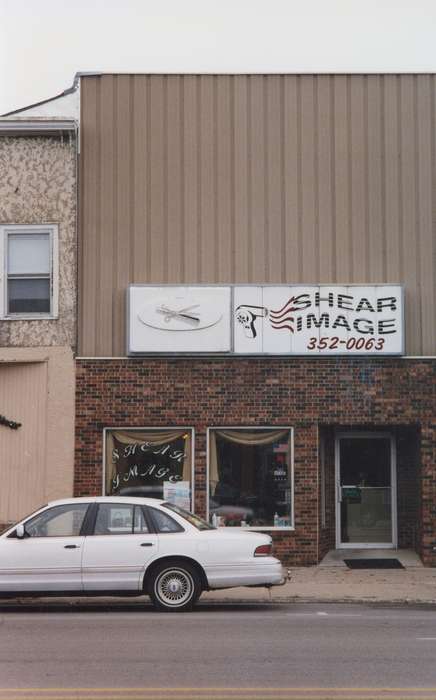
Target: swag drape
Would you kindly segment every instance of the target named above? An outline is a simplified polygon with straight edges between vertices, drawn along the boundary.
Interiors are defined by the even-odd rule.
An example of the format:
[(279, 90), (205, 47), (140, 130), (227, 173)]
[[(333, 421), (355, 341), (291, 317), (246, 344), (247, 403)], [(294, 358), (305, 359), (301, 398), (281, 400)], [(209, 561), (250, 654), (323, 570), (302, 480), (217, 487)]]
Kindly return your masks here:
[(253, 446), (260, 445), (267, 445), (272, 443), (279, 442), (285, 439), (288, 441), (290, 435), (289, 430), (257, 430), (253, 431), (247, 430), (228, 430), (211, 430), (209, 443), (210, 447), (209, 470), (210, 495), (214, 495), (216, 487), (219, 481), (217, 452), (216, 439), (217, 436), (223, 439), (237, 444)]

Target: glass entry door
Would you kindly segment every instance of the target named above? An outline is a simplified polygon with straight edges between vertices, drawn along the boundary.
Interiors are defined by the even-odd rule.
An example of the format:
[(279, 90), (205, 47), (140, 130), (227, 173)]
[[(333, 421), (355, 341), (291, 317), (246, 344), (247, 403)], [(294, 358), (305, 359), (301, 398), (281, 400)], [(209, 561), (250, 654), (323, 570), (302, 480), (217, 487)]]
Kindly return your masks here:
[(337, 436), (336, 445), (336, 482), (337, 504), (336, 513), (337, 547), (363, 548), (368, 547), (396, 547), (396, 484), (394, 442), (391, 435), (378, 433), (369, 434), (357, 433), (344, 433)]

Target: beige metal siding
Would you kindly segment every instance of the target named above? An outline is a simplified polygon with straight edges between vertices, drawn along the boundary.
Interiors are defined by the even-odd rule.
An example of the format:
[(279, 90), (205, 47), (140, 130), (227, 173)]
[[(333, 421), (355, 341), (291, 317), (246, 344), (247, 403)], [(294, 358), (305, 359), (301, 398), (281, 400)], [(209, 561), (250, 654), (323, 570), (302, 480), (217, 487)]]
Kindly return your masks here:
[(436, 354), (435, 207), (436, 162), (435, 143), (435, 76), (431, 75), (248, 75), (222, 76), (108, 75), (81, 78), (81, 234), (79, 346), (80, 355), (125, 355), (125, 287), (130, 283), (266, 283), (404, 283), (406, 290), (406, 350), (409, 355)]
[(21, 363), (0, 365), (0, 391), (2, 414), (9, 419), (22, 424), (19, 429), (13, 430), (6, 426), (0, 426), (0, 475), (1, 479), (0, 500), (0, 523), (13, 522), (44, 503), (46, 488), (47, 391), (47, 362), (25, 364)]

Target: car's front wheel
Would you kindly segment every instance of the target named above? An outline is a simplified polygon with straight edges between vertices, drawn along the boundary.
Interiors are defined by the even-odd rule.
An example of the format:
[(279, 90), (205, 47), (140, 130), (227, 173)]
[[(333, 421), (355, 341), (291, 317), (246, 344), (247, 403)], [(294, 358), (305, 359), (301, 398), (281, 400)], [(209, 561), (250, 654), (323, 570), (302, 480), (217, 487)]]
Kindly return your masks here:
[(175, 562), (167, 563), (163, 562), (154, 569), (148, 583), (148, 592), (152, 601), (154, 606), (159, 610), (167, 612), (181, 612), (190, 610), (198, 599), (201, 593), (201, 585), (199, 575), (193, 566), (184, 562)]

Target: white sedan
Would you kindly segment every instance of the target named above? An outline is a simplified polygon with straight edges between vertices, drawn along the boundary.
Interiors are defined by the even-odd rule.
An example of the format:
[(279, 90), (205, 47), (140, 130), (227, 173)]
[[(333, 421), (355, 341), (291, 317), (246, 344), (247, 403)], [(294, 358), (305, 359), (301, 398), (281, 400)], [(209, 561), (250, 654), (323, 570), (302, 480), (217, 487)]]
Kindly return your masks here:
[(214, 528), (200, 518), (170, 503), (148, 498), (112, 497), (91, 497), (61, 500), (49, 503), (0, 535), (0, 596), (33, 595), (149, 595), (156, 608), (165, 611), (183, 611), (191, 608), (204, 590), (246, 586), (272, 586), (284, 583), (284, 571), (279, 561), (272, 556), (272, 541), (270, 536), (237, 528)]

